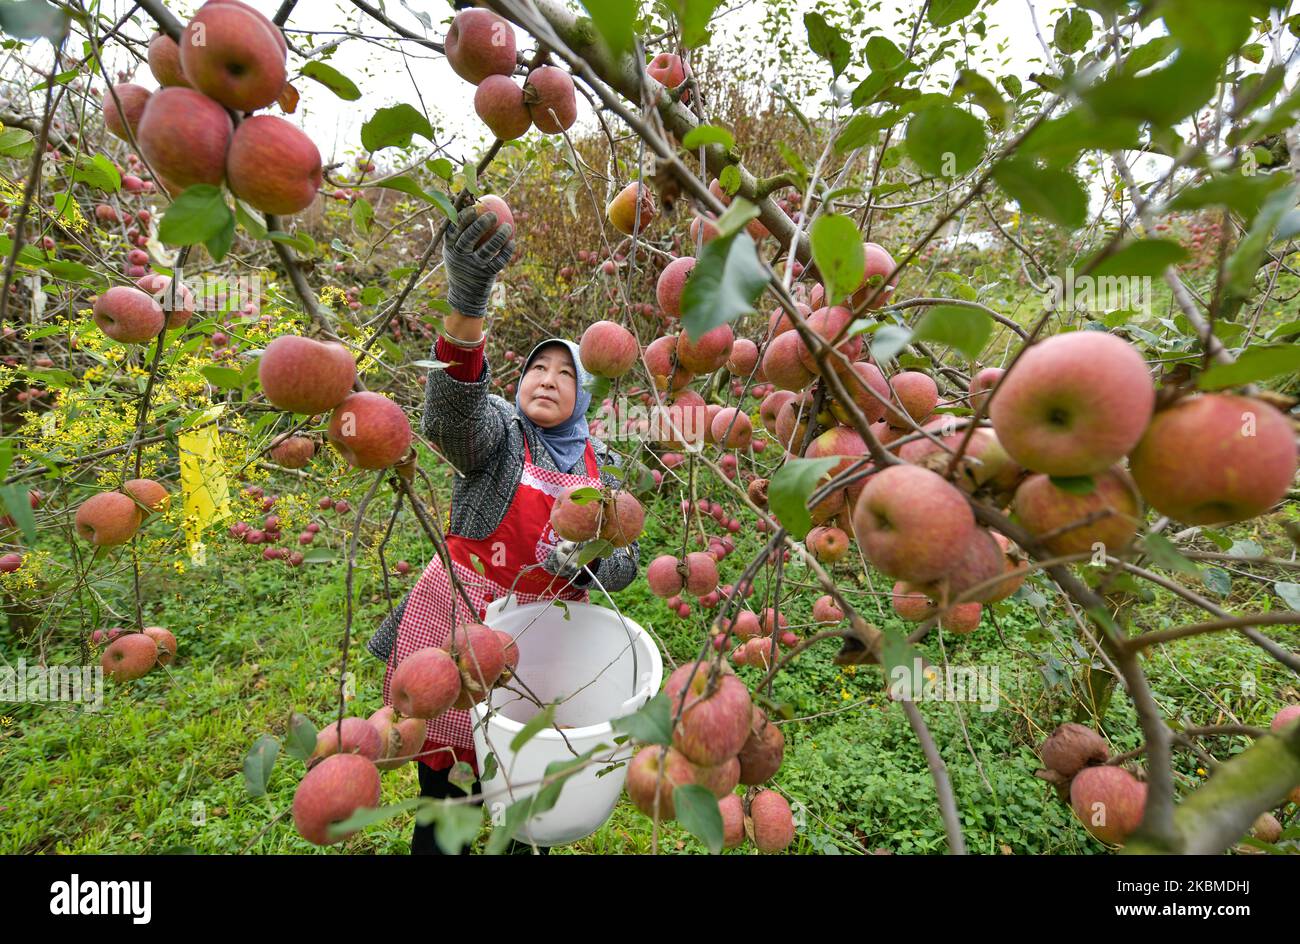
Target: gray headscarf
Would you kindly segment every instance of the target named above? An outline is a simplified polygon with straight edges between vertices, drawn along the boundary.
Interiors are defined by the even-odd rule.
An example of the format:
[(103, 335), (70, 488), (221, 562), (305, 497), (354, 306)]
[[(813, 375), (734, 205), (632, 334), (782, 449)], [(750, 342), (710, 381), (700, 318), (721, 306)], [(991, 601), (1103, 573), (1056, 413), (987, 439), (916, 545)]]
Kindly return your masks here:
[[(516, 389), (515, 404), (522, 421), (538, 433), (559, 470), (567, 473), (582, 456), (589, 437), (589, 430), (585, 414), (590, 406), (591, 394), (587, 388), (593, 378), (582, 366), (578, 346), (575, 342), (562, 338), (549, 338), (537, 344), (525, 360)], [(520, 400), (523, 378), (538, 353), (545, 347), (557, 343), (564, 345), (572, 356), (576, 377), (575, 401), (572, 413), (566, 420), (552, 427), (543, 427), (533, 422), (522, 410)]]

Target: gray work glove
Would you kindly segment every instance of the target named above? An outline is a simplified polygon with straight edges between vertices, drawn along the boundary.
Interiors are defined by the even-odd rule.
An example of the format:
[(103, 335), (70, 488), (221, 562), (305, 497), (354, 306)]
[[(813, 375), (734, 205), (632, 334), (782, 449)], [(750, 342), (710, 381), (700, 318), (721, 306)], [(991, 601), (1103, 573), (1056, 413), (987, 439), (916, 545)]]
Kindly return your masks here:
[(589, 542), (576, 542), (561, 539), (542, 563), (543, 570), (564, 580), (572, 580), (577, 586), (584, 586), (590, 582), (599, 564), (599, 559), (595, 559), (584, 565), (578, 563), (582, 552)]
[(496, 276), (509, 262), (514, 253), (513, 226), (503, 223), (480, 247), (474, 248), (484, 234), (497, 224), (496, 215), (488, 211), (479, 215), (473, 206), (463, 209), (445, 238), (443, 252), (448, 284), (448, 301), (454, 310), (468, 317), (480, 318), (485, 316), (492, 286)]

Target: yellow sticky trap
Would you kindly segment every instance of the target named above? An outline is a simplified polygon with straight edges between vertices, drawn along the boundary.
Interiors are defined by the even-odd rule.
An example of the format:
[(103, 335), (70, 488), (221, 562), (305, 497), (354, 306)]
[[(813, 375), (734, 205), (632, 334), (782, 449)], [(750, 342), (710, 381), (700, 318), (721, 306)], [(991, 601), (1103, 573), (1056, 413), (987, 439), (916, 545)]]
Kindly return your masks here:
[(219, 437), (216, 421), (226, 406), (219, 403), (197, 420), (198, 426), (179, 433), (180, 475), (183, 498), (184, 524), (187, 545), (195, 562), (201, 564), (205, 556), (202, 538), (204, 529), (214, 522), (223, 520), (231, 516), (227, 477), (221, 457)]

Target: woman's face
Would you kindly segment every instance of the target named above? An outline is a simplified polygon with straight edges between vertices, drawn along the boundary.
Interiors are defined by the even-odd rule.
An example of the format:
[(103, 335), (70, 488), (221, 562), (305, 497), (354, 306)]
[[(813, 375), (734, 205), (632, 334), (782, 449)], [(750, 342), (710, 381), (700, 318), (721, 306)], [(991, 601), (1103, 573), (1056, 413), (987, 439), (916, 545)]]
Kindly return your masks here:
[(519, 387), (521, 408), (527, 417), (540, 427), (551, 427), (569, 419), (576, 401), (577, 387), (576, 373), (571, 354), (563, 345), (555, 344), (545, 348), (536, 355), (521, 378)]

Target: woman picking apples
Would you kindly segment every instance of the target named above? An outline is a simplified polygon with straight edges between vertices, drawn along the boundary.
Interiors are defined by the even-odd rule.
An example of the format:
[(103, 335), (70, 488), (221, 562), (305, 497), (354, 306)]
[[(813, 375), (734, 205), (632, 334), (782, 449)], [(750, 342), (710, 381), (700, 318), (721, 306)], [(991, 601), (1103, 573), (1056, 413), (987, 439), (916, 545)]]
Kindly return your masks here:
[[(384, 704), (393, 704), (392, 681), (396, 669), (411, 653), (430, 647), (448, 648), (454, 627), (482, 620), (487, 603), (511, 593), (522, 603), (551, 599), (584, 601), (594, 579), (610, 592), (628, 586), (638, 571), (639, 548), (635, 540), (613, 542), (618, 549), (580, 566), (581, 542), (561, 540), (550, 524), (557, 495), (569, 488), (614, 486), (614, 479), (599, 468), (619, 465), (619, 458), (598, 440), (589, 437), (585, 414), (591, 399), (575, 342), (553, 337), (540, 342), (524, 361), (514, 404), (487, 392), (492, 375), (484, 356), (484, 321), (492, 284), (515, 252), (512, 224), (481, 206), (464, 210), (446, 235), (444, 257), (451, 308), (432, 354), (449, 367), (429, 371), (423, 423), (425, 433), (461, 474), (454, 478), (447, 543), (452, 569), (478, 612), (468, 613), (462, 596), (454, 588), (440, 556), (433, 557), (417, 584), (367, 644), (371, 652), (388, 663), (384, 684)], [(476, 765), (469, 711), (450, 708), (428, 723), (418, 768), (422, 796), (458, 796), (447, 778), (457, 760)], [(438, 853), (433, 826), (415, 826), (412, 853)]]

